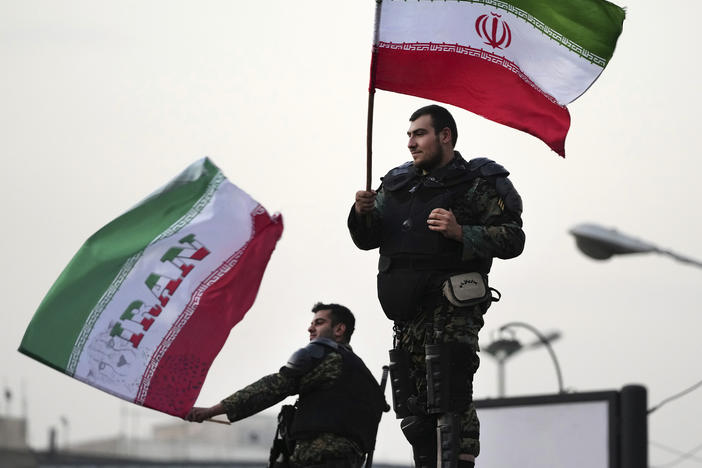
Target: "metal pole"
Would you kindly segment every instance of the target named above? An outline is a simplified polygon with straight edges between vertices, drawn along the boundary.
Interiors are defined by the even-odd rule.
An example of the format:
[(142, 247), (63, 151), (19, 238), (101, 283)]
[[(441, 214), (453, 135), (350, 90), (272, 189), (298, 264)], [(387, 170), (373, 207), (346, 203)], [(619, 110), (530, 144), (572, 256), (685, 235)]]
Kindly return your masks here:
[(497, 357), (498, 377), (498, 397), (501, 398), (505, 397), (505, 364), (506, 358), (505, 360), (504, 352), (500, 352)]
[(676, 253), (669, 250), (658, 249), (657, 252), (667, 255), (678, 261), (694, 266), (698, 267), (702, 267), (702, 263), (694, 259)]
[(620, 391), (621, 450), (620, 454), (621, 468), (635, 468), (648, 467), (648, 448), (647, 405), (647, 393), (646, 388), (640, 385), (627, 385)]
[(514, 326), (526, 328), (532, 332), (538, 337), (541, 342), (547, 349), (550, 355), (554, 365), (556, 371), (559, 389), (559, 393), (564, 393), (563, 381), (562, 379), (561, 370), (556, 356), (550, 344), (547, 339), (543, 336), (539, 330), (532, 326), (526, 323), (522, 322), (513, 322), (503, 325), (500, 329), (501, 331)]

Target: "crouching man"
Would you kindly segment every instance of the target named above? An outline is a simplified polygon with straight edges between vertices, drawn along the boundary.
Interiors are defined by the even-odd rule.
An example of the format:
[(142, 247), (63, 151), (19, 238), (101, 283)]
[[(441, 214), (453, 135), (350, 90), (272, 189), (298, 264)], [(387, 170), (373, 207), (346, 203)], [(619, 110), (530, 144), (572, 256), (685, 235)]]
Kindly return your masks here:
[(355, 318), (348, 308), (337, 304), (317, 303), (312, 310), (314, 317), (308, 329), (310, 343), (293, 354), (279, 372), (266, 376), (226, 398), (210, 408), (193, 407), (185, 419), (196, 423), (224, 413), (231, 422), (243, 419), (274, 405), (291, 395), (300, 395), (295, 405), (281, 412), (279, 432), (276, 437), (282, 446), (273, 448), (271, 465), (301, 467), (353, 468), (361, 467), (368, 453), (373, 450), (379, 421), (386, 403), (378, 383), (360, 358), (354, 354), (349, 344), (355, 325)]

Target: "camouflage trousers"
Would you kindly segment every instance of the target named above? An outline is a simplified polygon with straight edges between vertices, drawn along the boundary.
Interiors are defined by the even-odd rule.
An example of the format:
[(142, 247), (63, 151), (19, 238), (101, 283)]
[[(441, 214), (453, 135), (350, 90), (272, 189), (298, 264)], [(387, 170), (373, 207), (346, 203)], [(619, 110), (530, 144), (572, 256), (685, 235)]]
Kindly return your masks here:
[(291, 459), (291, 462), (294, 467), (301, 467), (310, 468), (323, 467), (354, 468), (362, 466), (364, 455), (360, 447), (354, 442), (347, 438), (342, 437), (338, 435), (329, 433), (320, 433), (311, 439), (301, 440), (297, 440)]
[[(409, 374), (413, 384), (414, 397), (420, 407), (426, 407), (427, 397), (427, 385), (425, 345), (456, 342), (469, 345), (470, 349), (470, 360), (461, 364), (467, 366), (471, 380), (479, 366), (479, 355), (478, 334), (484, 323), (483, 316), (491, 302), (488, 302), (467, 307), (455, 307), (442, 296), (437, 303), (436, 299), (430, 306), (420, 306), (418, 315), (411, 321), (404, 323), (396, 323), (396, 348), (408, 351), (410, 355)], [(480, 450), (479, 437), (479, 421), (472, 401), (468, 408), (460, 414), (460, 453), (477, 456)], [(466, 388), (466, 392), (472, 392), (472, 388)]]

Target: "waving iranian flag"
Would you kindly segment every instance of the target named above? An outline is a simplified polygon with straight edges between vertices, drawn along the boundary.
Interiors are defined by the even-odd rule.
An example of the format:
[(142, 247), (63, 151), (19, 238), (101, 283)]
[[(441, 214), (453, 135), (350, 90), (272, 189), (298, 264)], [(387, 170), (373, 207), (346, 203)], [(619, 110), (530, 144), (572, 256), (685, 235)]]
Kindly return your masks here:
[(239, 322), (254, 302), (265, 268), (284, 227), (280, 215), (271, 216), (251, 197), (231, 183), (211, 161), (205, 158), (193, 164), (168, 184), (101, 229), (88, 239), (50, 289), (27, 328), (18, 351), (79, 380), (129, 401), (180, 417), (184, 416), (195, 402), (211, 364), (226, 340), (231, 328)]
[(382, 5), (376, 15), (376, 40), (370, 87), (436, 100), (458, 106), (497, 122), (529, 133), (541, 139), (560, 155), (565, 157), (565, 139), (570, 123), (570, 116), (565, 106), (583, 94), (599, 76), (612, 57), (617, 39), (621, 32), (625, 14), (623, 9), (604, 0), (382, 0)]

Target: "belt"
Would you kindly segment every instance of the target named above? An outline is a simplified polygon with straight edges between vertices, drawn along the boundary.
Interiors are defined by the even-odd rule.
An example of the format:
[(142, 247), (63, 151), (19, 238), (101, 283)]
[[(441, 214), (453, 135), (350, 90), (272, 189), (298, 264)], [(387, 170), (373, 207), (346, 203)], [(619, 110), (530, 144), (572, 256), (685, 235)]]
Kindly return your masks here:
[(442, 257), (413, 258), (409, 257), (391, 257), (380, 254), (378, 266), (379, 271), (383, 272), (392, 269), (432, 270), (453, 271), (477, 271), (472, 262), (463, 262), (459, 260)]
[(348, 458), (332, 459), (328, 459), (319, 464), (311, 465), (306, 465), (298, 468), (359, 468), (363, 465), (364, 457), (359, 457), (349, 456)]

